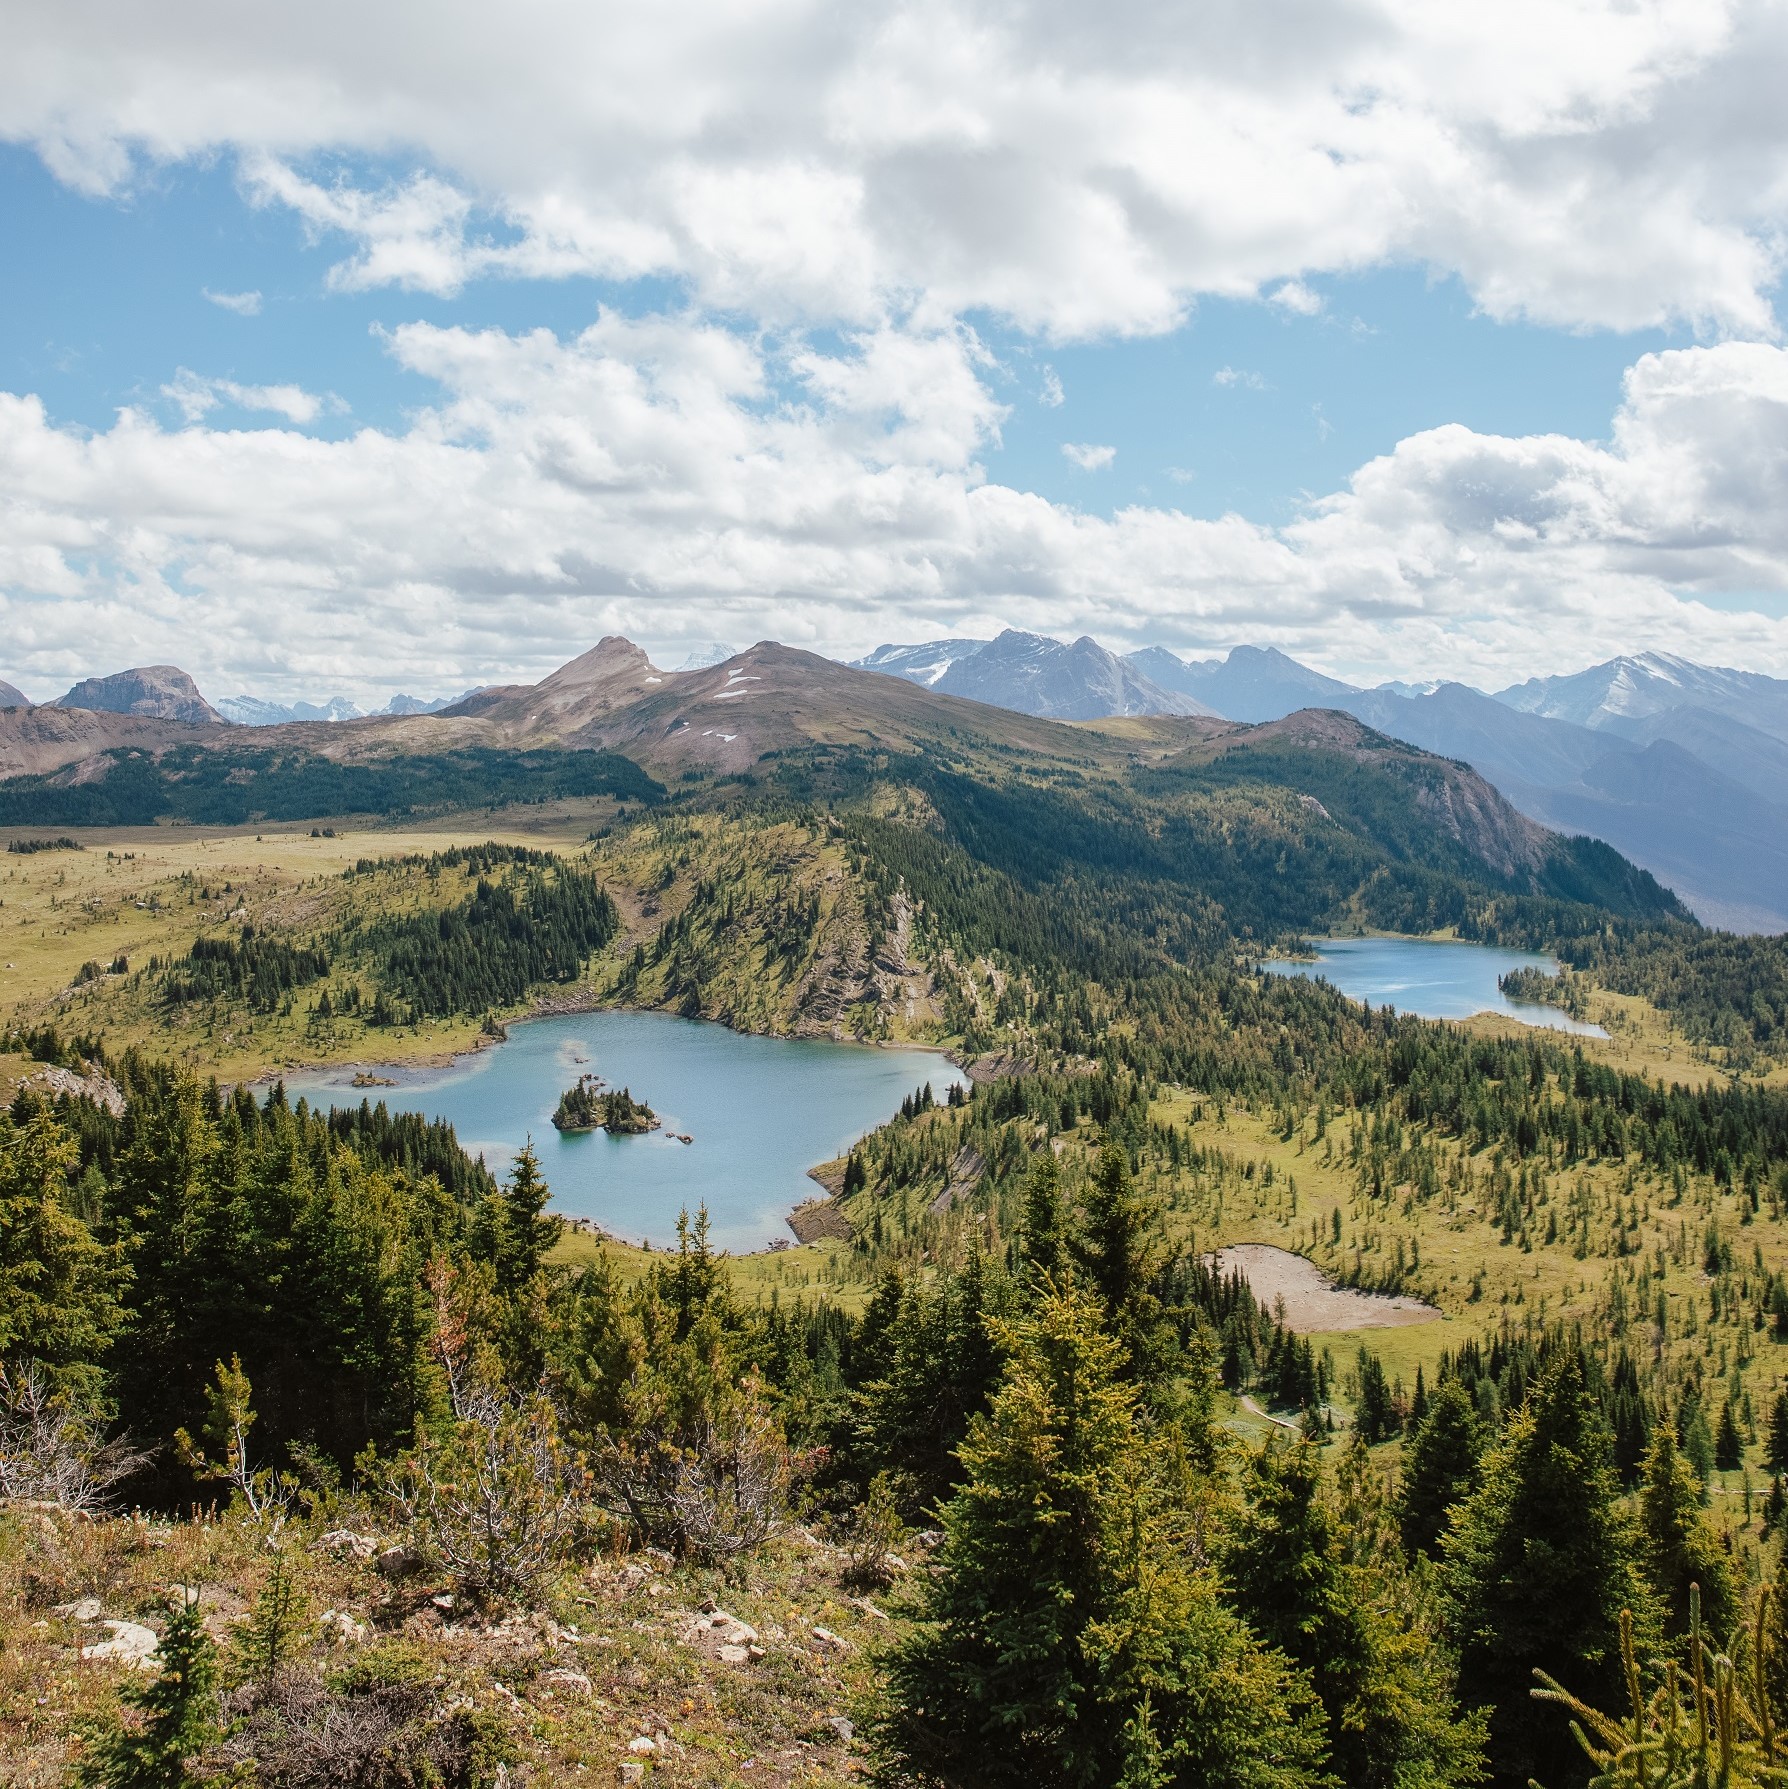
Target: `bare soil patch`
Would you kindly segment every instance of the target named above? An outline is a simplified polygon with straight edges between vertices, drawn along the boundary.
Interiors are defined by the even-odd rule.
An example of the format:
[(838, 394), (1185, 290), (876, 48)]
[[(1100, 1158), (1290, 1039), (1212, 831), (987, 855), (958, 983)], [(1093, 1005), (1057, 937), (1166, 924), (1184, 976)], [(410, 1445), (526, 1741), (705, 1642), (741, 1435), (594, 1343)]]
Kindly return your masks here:
[(1240, 1271), (1259, 1301), (1280, 1314), (1288, 1330), (1301, 1334), (1399, 1327), (1438, 1320), (1442, 1312), (1416, 1298), (1363, 1292), (1336, 1286), (1320, 1268), (1303, 1257), (1269, 1245), (1241, 1244), (1220, 1250), (1214, 1260), (1224, 1275)]

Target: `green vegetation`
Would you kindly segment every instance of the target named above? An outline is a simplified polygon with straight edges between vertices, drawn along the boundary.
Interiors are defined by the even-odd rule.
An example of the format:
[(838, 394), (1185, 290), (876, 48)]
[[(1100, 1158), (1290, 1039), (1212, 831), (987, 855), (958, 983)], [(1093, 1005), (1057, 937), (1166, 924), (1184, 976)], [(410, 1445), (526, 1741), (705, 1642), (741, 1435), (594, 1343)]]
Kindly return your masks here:
[(166, 818), (219, 827), (350, 814), (403, 815), (606, 795), (647, 804), (663, 798), (663, 788), (629, 759), (608, 752), (546, 750), (512, 753), (483, 748), (346, 763), (297, 749), (171, 746), (152, 756), (121, 747), (106, 754), (103, 774), (71, 784), (53, 775), (14, 777), (0, 783), (0, 825), (144, 826)]
[(633, 1098), (629, 1089), (601, 1090), (594, 1077), (585, 1076), (561, 1095), (552, 1120), (554, 1126), (561, 1131), (587, 1131), (602, 1129), (614, 1134), (641, 1134), (657, 1127), (657, 1117), (648, 1105)]
[[(66, 1482), (161, 1513), (171, 1560), (104, 1578), (230, 1584), (243, 1618), (222, 1691), (201, 1682), (177, 1767), (203, 1779), (253, 1760), (265, 1784), (319, 1781), (320, 1734), (378, 1731), (389, 1761), (351, 1781), (491, 1783), (520, 1762), (548, 1781), (637, 1759), (712, 1784), (867, 1769), (883, 1784), (1363, 1785), (1410, 1789), (1586, 1782), (1593, 1768), (1534, 1672), (1550, 1673), (1617, 1782), (1644, 1757), (1729, 1755), (1734, 1785), (1774, 1769), (1788, 1701), (1774, 1643), (1788, 1453), (1788, 1093), (1718, 1071), (1662, 1080), (1614, 1043), (1443, 1025), (1361, 1009), (1317, 984), (1255, 973), (1260, 950), (1327, 926), (1396, 925), (1606, 954), (1571, 971), (1600, 989), (1636, 940), (1696, 937), (1667, 895), (1596, 846), (1534, 839), (1470, 808), (1454, 772), (1414, 753), (1288, 742), (1131, 761), (917, 762), (843, 751), (788, 756), (727, 784), (698, 783), (573, 857), (508, 845), (366, 857), (280, 897), (188, 872), (177, 962), (74, 984), (15, 1041), (80, 1073), (106, 1068), (126, 1103), (27, 1089), (0, 1123), (0, 1418), (19, 1502)], [(583, 997), (659, 1005), (774, 1028), (950, 1038), (978, 1062), (968, 1092), (918, 1091), (838, 1165), (824, 1248), (729, 1264), (688, 1217), (674, 1252), (627, 1251), (561, 1233), (531, 1151), (495, 1179), (444, 1130), (370, 1105), (326, 1117), (106, 1044), (100, 1021), (140, 999), (177, 1026), (299, 1022), (319, 1040), (494, 1014), (575, 980)], [(77, 1541), (0, 1517), (0, 1618), (23, 1685), (11, 1736), (60, 1771), (68, 1745), (33, 1708), (92, 1707), (98, 1673), (64, 1692), (52, 1651), (85, 1561), (136, 1546), (122, 1518)], [(1210, 1259), (1232, 1241), (1278, 1242), (1352, 1287), (1424, 1297), (1451, 1321), (1327, 1335)], [(1684, 947), (1670, 997), (1682, 1012), (1738, 1010), (1742, 963)], [(559, 1104), (566, 1121), (650, 1121), (632, 1095), (578, 1083)]]

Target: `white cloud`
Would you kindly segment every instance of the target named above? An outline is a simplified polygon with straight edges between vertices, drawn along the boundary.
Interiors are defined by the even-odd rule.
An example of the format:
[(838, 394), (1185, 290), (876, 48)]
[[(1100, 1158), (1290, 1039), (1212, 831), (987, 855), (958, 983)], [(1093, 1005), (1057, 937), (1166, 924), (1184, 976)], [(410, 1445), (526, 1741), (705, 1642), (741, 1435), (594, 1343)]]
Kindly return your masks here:
[(1218, 387), (1231, 388), (1237, 387), (1258, 391), (1266, 389), (1266, 380), (1257, 372), (1239, 369), (1226, 365), (1213, 372), (1212, 383)]
[[(165, 429), (139, 410), (99, 434), (52, 425), (37, 398), (0, 395), (0, 624), (12, 678), (47, 687), (110, 663), (178, 661), (216, 689), (336, 689), (342, 664), (376, 667), (380, 686), (450, 688), (540, 674), (608, 631), (664, 639), (776, 638), (842, 652), (888, 638), (978, 634), (1018, 617), (1042, 631), (1199, 651), (1254, 639), (1367, 678), (1453, 676), (1492, 685), (1646, 646), (1788, 675), (1788, 622), (1714, 605), (1730, 591), (1788, 592), (1788, 349), (1737, 343), (1646, 356), (1632, 366), (1607, 440), (1483, 436), (1456, 425), (1409, 437), (1284, 528), (1137, 505), (1103, 517), (986, 481), (979, 460), (1003, 422), (978, 341), (958, 328), (869, 330), (834, 351), (745, 338), (694, 317), (603, 317), (577, 338), (409, 325), (392, 333), (388, 351), (442, 392), (401, 434), (367, 428), (331, 442), (289, 427)], [(187, 377), (194, 404), (265, 400), (267, 392)]]
[(346, 406), (335, 396), (320, 397), (292, 384), (244, 385), (228, 379), (201, 377), (182, 367), (173, 381), (162, 386), (161, 394), (176, 403), (188, 424), (197, 422), (225, 402), (245, 410), (273, 412), (296, 424), (307, 425), (326, 412), (341, 412)]
[(1038, 402), (1047, 408), (1059, 408), (1065, 401), (1065, 393), (1061, 380), (1053, 367), (1046, 365), (1043, 370), (1041, 387)]
[(1292, 279), (1282, 283), (1267, 295), (1270, 303), (1296, 315), (1312, 317), (1323, 310), (1323, 297), (1300, 280)]
[(1109, 468), (1115, 460), (1117, 449), (1112, 445), (1063, 443), (1061, 447), (1062, 454), (1074, 465), (1084, 471), (1097, 471)]
[(149, 161), (235, 152), (251, 196), (293, 209), (320, 238), (347, 245), (335, 283), (451, 293), (480, 275), (585, 273), (682, 278), (696, 301), (779, 322), (997, 313), (1052, 338), (1171, 328), (1200, 294), (1263, 295), (1295, 313), (1313, 305), (1312, 277), (1396, 261), (1456, 272), (1488, 315), (1632, 329), (1682, 319), (1717, 333), (1769, 336), (1788, 227), (1788, 12), (1775, 0), (1517, 0), (1490, 9), (1372, 0), (1197, 9), (1133, 0), (1092, 13), (1044, 0), (875, 0), (847, 9), (801, 0), (744, 8), (702, 0), (646, 11), (537, 0), (507, 10), (500, 35), (478, 11), (392, 0), (375, 13), (341, 0), (283, 9), (147, 8), (121, 0), (16, 0), (0, 75), (0, 137), (34, 144), (58, 176), (86, 193), (116, 190)]
[(210, 302), (239, 316), (250, 317), (259, 315), (262, 307), (262, 293), (258, 290), (250, 290), (236, 293), (216, 292), (207, 287), (201, 289), (202, 296)]

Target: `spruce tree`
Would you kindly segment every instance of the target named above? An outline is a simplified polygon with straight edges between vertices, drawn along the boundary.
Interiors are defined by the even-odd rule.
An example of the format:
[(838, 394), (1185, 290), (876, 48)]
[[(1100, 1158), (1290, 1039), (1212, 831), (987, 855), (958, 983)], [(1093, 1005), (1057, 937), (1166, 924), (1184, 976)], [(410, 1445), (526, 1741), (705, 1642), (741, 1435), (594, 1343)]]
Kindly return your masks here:
[(1609, 1437), (1585, 1385), (1581, 1361), (1572, 1351), (1558, 1354), (1484, 1459), (1480, 1485), (1461, 1506), (1443, 1540), (1443, 1581), (1458, 1652), (1461, 1700), (1490, 1710), (1490, 1759), (1494, 1783), (1515, 1789), (1533, 1779), (1559, 1784), (1577, 1779), (1583, 1761), (1565, 1718), (1530, 1697), (1537, 1666), (1596, 1707), (1620, 1706), (1625, 1693), (1619, 1654), (1619, 1614), (1632, 1609), (1644, 1637), (1656, 1631), (1655, 1611), (1638, 1567), (1636, 1541), (1620, 1504)]
[(191, 1789), (198, 1781), (188, 1766), (216, 1735), (216, 1649), (203, 1627), (195, 1595), (183, 1592), (176, 1599), (159, 1647), (160, 1671), (147, 1685), (129, 1684), (121, 1692), (121, 1700), (141, 1718), (128, 1724), (115, 1721), (88, 1734), (86, 1749), (72, 1779), (79, 1789)]
[(1714, 1462), (1716, 1469), (1724, 1471), (1736, 1470), (1743, 1465), (1743, 1447), (1729, 1399), (1722, 1406), (1714, 1447)]
[(1033, 1287), (1043, 1281), (1058, 1282), (1068, 1264), (1068, 1218), (1061, 1193), (1059, 1167), (1052, 1150), (1045, 1148), (1034, 1164), (1026, 1184), (1020, 1245)]
[(1788, 1472), (1788, 1390), (1779, 1391), (1771, 1409), (1766, 1446), (1766, 1462), (1772, 1473), (1779, 1476)]
[(1730, 1562), (1701, 1516), (1699, 1486), (1668, 1422), (1657, 1425), (1644, 1462), (1639, 1504), (1644, 1568), (1661, 1604), (1667, 1634), (1676, 1638), (1689, 1632), (1690, 1586), (1700, 1585), (1703, 1626), (1720, 1642), (1728, 1640), (1739, 1611)]
[(1426, 1417), (1413, 1429), (1405, 1444), (1397, 1506), (1399, 1524), (1405, 1548), (1435, 1557), (1453, 1507), (1475, 1487), (1484, 1443), (1484, 1425), (1469, 1394), (1457, 1378), (1447, 1378), (1428, 1396)]
[(1098, 1615), (1104, 1516), (1132, 1441), (1137, 1393), (1124, 1381), (1122, 1350), (1104, 1333), (1090, 1295), (1072, 1288), (1046, 1295), (1016, 1338), (1016, 1358), (989, 1416), (974, 1423), (959, 1453), (965, 1481), (941, 1513), (946, 1536), (918, 1623), (890, 1660), (887, 1742), (922, 1777), (979, 1785), (1074, 1782), (1074, 1760), (1084, 1744), (1111, 1752), (1116, 1735), (1103, 1727), (1080, 1643), (1081, 1631)]
[(890, 1654), (876, 1740), (894, 1779), (968, 1789), (1099, 1789), (1119, 1782), (1163, 1789), (1312, 1789), (1324, 1783), (1320, 1716), (1301, 1677), (1221, 1605), (1211, 1573), (1192, 1564), (1196, 1525), (1175, 1475), (1157, 1470), (1157, 1456), (1184, 1452), (1147, 1446), (1123, 1352), (1103, 1330), (1100, 1304), (1088, 1291), (1072, 1287), (1045, 1294), (1028, 1321), (1000, 1329), (1013, 1358), (988, 1415), (976, 1419), (960, 1452), (965, 1481), (941, 1513), (946, 1539), (921, 1590), (917, 1618)]
[(1143, 1382), (1152, 1382), (1164, 1372), (1171, 1349), (1154, 1283), (1159, 1265), (1160, 1238), (1158, 1216), (1135, 1187), (1123, 1148), (1115, 1142), (1106, 1142), (1083, 1202), (1080, 1230), (1073, 1253), (1102, 1305), (1107, 1327), (1127, 1351), (1134, 1375)]
[[(1223, 1562), (1234, 1605), (1260, 1637), (1306, 1670), (1326, 1713), (1329, 1767), (1348, 1789), (1400, 1789), (1477, 1781), (1481, 1773), (1480, 1736), (1475, 1723), (1457, 1719), (1450, 1673), (1440, 1647), (1411, 1622), (1394, 1541), (1385, 1536), (1386, 1556), (1349, 1562), (1321, 1493), (1320, 1445), (1300, 1442), (1270, 1442), (1252, 1462), (1243, 1514)], [(1368, 1471), (1364, 1441), (1358, 1443), (1358, 1463)]]

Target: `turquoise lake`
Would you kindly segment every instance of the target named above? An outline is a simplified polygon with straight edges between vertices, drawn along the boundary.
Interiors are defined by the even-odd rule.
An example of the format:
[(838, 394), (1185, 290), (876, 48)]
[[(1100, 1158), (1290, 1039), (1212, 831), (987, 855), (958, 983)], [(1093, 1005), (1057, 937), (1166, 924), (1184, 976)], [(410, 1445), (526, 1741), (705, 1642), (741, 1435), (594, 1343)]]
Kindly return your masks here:
[[(590, 1218), (626, 1240), (674, 1243), (678, 1212), (708, 1206), (715, 1243), (737, 1253), (791, 1237), (784, 1220), (795, 1205), (822, 1192), (805, 1170), (844, 1153), (857, 1138), (894, 1115), (904, 1097), (929, 1081), (938, 1100), (965, 1077), (939, 1053), (741, 1035), (718, 1025), (653, 1013), (609, 1012), (546, 1017), (514, 1025), (507, 1041), (435, 1069), (380, 1068), (399, 1085), (366, 1089), (352, 1087), (353, 1067), (288, 1076), (288, 1095), (320, 1105), (357, 1105), (363, 1099), (449, 1121), (463, 1147), (501, 1176), (530, 1135), (560, 1213)], [(561, 1135), (550, 1122), (561, 1093), (587, 1072), (651, 1105), (664, 1129), (639, 1136)]]
[(1543, 1004), (1510, 1001), (1498, 988), (1498, 978), (1516, 968), (1533, 967), (1555, 974), (1558, 964), (1548, 956), (1473, 943), (1376, 937), (1312, 940), (1316, 961), (1272, 960), (1259, 965), (1268, 972), (1324, 979), (1348, 997), (1426, 1017), (1460, 1019), (1482, 1012), (1502, 1014), (1526, 1024), (1585, 1035), (1605, 1036), (1599, 1027), (1575, 1020), (1558, 1009)]

